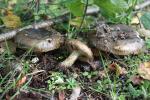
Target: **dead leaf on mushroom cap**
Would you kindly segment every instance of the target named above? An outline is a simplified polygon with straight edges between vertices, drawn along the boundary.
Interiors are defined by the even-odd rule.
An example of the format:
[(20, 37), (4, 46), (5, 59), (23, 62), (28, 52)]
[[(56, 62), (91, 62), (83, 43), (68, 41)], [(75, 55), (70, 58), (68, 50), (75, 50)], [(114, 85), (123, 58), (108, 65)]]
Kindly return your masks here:
[(141, 64), (140, 65), (138, 68), (138, 72), (140, 76), (144, 79), (150, 80), (150, 60), (149, 62), (145, 62)]

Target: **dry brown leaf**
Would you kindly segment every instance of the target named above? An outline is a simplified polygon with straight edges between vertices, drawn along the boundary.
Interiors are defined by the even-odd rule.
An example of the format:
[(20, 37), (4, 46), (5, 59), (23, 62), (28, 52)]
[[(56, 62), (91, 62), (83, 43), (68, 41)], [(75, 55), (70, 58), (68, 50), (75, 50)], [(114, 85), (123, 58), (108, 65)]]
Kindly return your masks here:
[(104, 70), (101, 71), (100, 70), (98, 74), (100, 78), (105, 78), (106, 76), (106, 71)]
[(19, 87), (25, 83), (27, 79), (27, 76), (23, 76), (17, 83), (16, 86)]
[(4, 24), (7, 28), (16, 28), (20, 26), (21, 26), (21, 22), (20, 17), (19, 17), (15, 15), (10, 11), (7, 11), (7, 15), (3, 17), (2, 16), (2, 20)]
[(134, 25), (140, 24), (140, 18), (143, 14), (144, 13), (139, 12), (135, 15), (137, 16), (134, 16), (131, 20), (131, 24)]
[(140, 76), (144, 79), (150, 80), (150, 62), (145, 62), (141, 64), (140, 65), (138, 68), (138, 72)]
[(136, 16), (132, 18), (131, 21), (132, 26), (133, 24), (136, 25), (140, 23), (139, 18)]
[(109, 68), (110, 71), (112, 71), (116, 72), (116, 75), (122, 75), (127, 74), (127, 72), (125, 68), (123, 68), (116, 63), (111, 63), (113, 64), (110, 64), (108, 68)]
[(143, 78), (138, 75), (134, 75), (136, 76), (132, 76), (130, 79), (131, 81), (134, 85), (138, 85), (142, 83), (143, 79)]
[(62, 91), (59, 91), (58, 95), (59, 93), (58, 97), (58, 100), (65, 100), (65, 93), (62, 89)]
[(11, 96), (10, 98), (9, 94), (6, 94), (6, 98), (4, 99), (9, 100), (10, 100)]

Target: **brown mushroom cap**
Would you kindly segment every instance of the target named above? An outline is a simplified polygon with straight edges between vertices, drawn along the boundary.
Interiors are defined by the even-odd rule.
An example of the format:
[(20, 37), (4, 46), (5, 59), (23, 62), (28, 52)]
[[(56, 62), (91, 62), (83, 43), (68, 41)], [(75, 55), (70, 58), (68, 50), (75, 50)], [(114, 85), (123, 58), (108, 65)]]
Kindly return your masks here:
[(68, 67), (72, 66), (74, 62), (75, 62), (78, 57), (81, 57), (86, 58), (86, 62), (92, 61), (93, 59), (93, 54), (91, 50), (87, 45), (80, 41), (76, 39), (71, 39), (66, 41), (66, 46), (67, 46), (69, 51), (73, 51), (72, 52), (68, 58), (59, 64), (61, 65), (59, 66)]
[(114, 54), (121, 55), (137, 54), (141, 53), (144, 48), (144, 41), (142, 39), (136, 38), (134, 39), (126, 39), (126, 41), (120, 40), (117, 41), (115, 46), (114, 47), (112, 51)]
[(139, 36), (139, 33), (135, 31), (130, 27), (126, 25), (121, 24), (115, 25), (105, 25), (104, 23), (97, 26), (97, 32), (93, 33), (90, 33), (88, 36), (89, 42), (94, 46), (100, 50), (104, 51), (109, 52), (116, 55), (122, 55), (137, 54), (141, 52), (142, 50), (143, 52), (144, 42)]
[(24, 30), (18, 33), (15, 38), (15, 42), (17, 43), (19, 48), (29, 49), (33, 49), (34, 52), (46, 52), (56, 49), (60, 47), (61, 43), (63, 43), (64, 39), (57, 31), (53, 30), (49, 31), (42, 29), (26, 29), (28, 30)]

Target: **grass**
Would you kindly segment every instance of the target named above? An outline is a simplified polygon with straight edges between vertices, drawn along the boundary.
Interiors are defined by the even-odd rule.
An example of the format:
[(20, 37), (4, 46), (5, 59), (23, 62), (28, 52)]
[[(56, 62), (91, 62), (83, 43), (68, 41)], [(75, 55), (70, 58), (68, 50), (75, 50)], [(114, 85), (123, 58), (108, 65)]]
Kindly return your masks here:
[(100, 60), (103, 66), (102, 69), (104, 69), (107, 73), (106, 72), (106, 77), (102, 78), (94, 79), (99, 76), (98, 75), (99, 70), (95, 71), (87, 71), (73, 72), (69, 72), (69, 75), (58, 71), (52, 71), (48, 72), (48, 76), (46, 78), (43, 82), (46, 84), (44, 88), (36, 88), (29, 85), (31, 84), (34, 75), (30, 75), (25, 83), (19, 87), (16, 87), (17, 82), (21, 79), (22, 75), (24, 75), (28, 74), (31, 70), (31, 64), (30, 60), (26, 59), (25, 59), (21, 62), (23, 66), (23, 69), (18, 74), (17, 69), (18, 68), (12, 68), (11, 63), (13, 61), (16, 59), (15, 56), (10, 53), (7, 52), (2, 55), (1, 56), (1, 70), (6, 73), (1, 72), (0, 77), (0, 89), (1, 99), (3, 99), (8, 95), (10, 91), (13, 91), (11, 95), (10, 94), (10, 99), (16, 98), (14, 97), (19, 94), (21, 90), (26, 90), (40, 93), (51, 93), (52, 91), (57, 92), (60, 90), (66, 90), (64, 91), (71, 90), (78, 86), (82, 87), (82, 88), (86, 94), (87, 90), (94, 94), (95, 95), (100, 93), (102, 95), (107, 98), (114, 100), (126, 100), (126, 98), (130, 99), (143, 98), (145, 99), (150, 98), (150, 84), (148, 80), (143, 80), (143, 82), (139, 85), (135, 85), (131, 82), (130, 78), (134, 75), (137, 75), (137, 69), (140, 63), (142, 63), (150, 60), (150, 55), (148, 54), (143, 54), (145, 53), (135, 56), (125, 56), (124, 58), (120, 59), (120, 62), (124, 63), (126, 65), (126, 69), (128, 73), (126, 75), (120, 76), (108, 72), (108, 67), (110, 63), (109, 59), (104, 58), (104, 56), (100, 55)]
[[(119, 64), (121, 67), (125, 67), (128, 73), (124, 75), (116, 75), (115, 73), (111, 73), (108, 71), (108, 67), (112, 61), (104, 56), (100, 54), (99, 58), (99, 62), (102, 63), (101, 70), (105, 70), (106, 74), (105, 78), (99, 75), (99, 70), (93, 71), (94, 70), (87, 71), (80, 68), (76, 68), (76, 64), (75, 67), (71, 69), (73, 70), (69, 70), (69, 73), (64, 73), (54, 69), (50, 70), (44, 69), (46, 71), (42, 73), (33, 74), (31, 73), (35, 70), (43, 70), (43, 68), (38, 68), (38, 64), (32, 64), (31, 61), (32, 56), (31, 49), (26, 52), (19, 57), (19, 62), (23, 67), (19, 71), (18, 73), (18, 68), (17, 68), (11, 63), (18, 61), (16, 55), (11, 54), (7, 42), (6, 44), (7, 50), (1, 55), (0, 56), (0, 100), (5, 99), (14, 99), (20, 94), (24, 91), (34, 93), (40, 94), (43, 97), (48, 99), (49, 97), (55, 93), (57, 93), (61, 90), (65, 90), (67, 95), (74, 87), (80, 86), (82, 89), (82, 93), (85, 97), (89, 98), (91, 97), (96, 98), (97, 96), (102, 98), (105, 99), (120, 100), (124, 100), (129, 99), (129, 100), (138, 99), (150, 99), (150, 84), (149, 80), (143, 80), (141, 84), (139, 85), (134, 85), (131, 80), (131, 76), (138, 75), (137, 71), (138, 65), (144, 62), (150, 61), (150, 54), (146, 53), (140, 54), (136, 56), (126, 56), (117, 60)], [(64, 26), (68, 34), (67, 33), (67, 38), (72, 38), (76, 37), (76, 32), (78, 32), (75, 27), (73, 29), (69, 23), (68, 25)], [(26, 75), (27, 75), (27, 79), (25, 83), (19, 86), (16, 86), (19, 80)], [(146, 39), (146, 45), (149, 50), (150, 50), (150, 39)], [(70, 13), (70, 20), (71, 18), (72, 17)], [(61, 54), (60, 57), (62, 58)]]
[[(0, 65), (1, 72), (0, 75), (0, 99), (5, 99), (8, 94), (10, 99), (14, 99), (16, 96), (20, 94), (22, 90), (31, 91), (34, 93), (38, 93), (46, 98), (48, 97), (43, 94), (47, 93), (51, 94), (52, 92), (56, 93), (60, 91), (60, 90), (69, 91), (78, 86), (82, 87), (83, 91), (83, 93), (86, 93), (90, 95), (89, 92), (92, 93), (93, 97), (95, 96), (93, 95), (100, 95), (104, 98), (115, 100), (121, 100), (132, 99), (136, 99), (140, 98), (142, 99), (146, 99), (150, 98), (150, 82), (147, 80), (143, 80), (143, 82), (139, 85), (134, 85), (131, 81), (131, 77), (138, 74), (137, 69), (139, 65), (140, 64), (144, 62), (150, 61), (150, 54), (143, 53), (135, 56), (126, 56), (122, 58), (117, 60), (125, 65), (120, 67), (125, 67), (128, 73), (124, 75), (117, 75), (108, 71), (108, 67), (112, 61), (104, 56), (100, 53), (100, 57), (99, 59), (102, 64), (101, 69), (102, 69), (106, 72), (106, 76), (104, 77), (100, 77), (98, 73), (99, 73), (99, 70), (93, 71), (82, 71), (81, 68), (79, 72), (73, 71), (74, 72), (71, 71), (67, 74), (64, 73), (57, 70), (53, 70), (45, 72), (47, 73), (46, 77), (41, 77), (46, 79), (40, 79), (40, 83), (44, 83), (44, 87), (35, 87), (30, 84), (37, 84), (33, 82), (33, 81), (35, 75), (30, 74), (30, 72), (32, 72), (34, 68), (29, 67), (32, 66), (30, 59), (25, 58), (28, 56), (32, 56), (31, 50), (27, 51), (23, 56), (23, 58), (21, 55), (21, 61), (19, 61), (22, 65), (23, 67), (19, 73), (17, 68), (13, 67), (11, 63), (18, 60), (16, 60), (16, 56), (10, 53), (9, 48), (8, 46), (7, 49), (1, 56), (0, 59), (1, 64)], [(16, 85), (21, 78), (22, 76), (26, 75), (29, 74), (27, 79), (25, 83), (18, 87)], [(146, 43), (147, 48), (149, 48), (150, 44), (149, 43), (150, 40), (147, 40)], [(10, 91), (14, 91), (12, 92), (10, 94)], [(36, 69), (36, 64), (35, 67)]]

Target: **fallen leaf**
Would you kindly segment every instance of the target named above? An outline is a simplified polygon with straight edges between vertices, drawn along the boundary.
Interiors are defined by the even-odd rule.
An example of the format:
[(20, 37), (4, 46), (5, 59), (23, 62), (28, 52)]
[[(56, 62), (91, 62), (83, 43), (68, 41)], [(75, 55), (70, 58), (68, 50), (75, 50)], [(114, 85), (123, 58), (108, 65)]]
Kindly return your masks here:
[(25, 83), (27, 79), (27, 76), (23, 76), (17, 83), (16, 86), (19, 87)]
[(138, 72), (140, 76), (144, 79), (150, 80), (150, 62), (145, 62), (141, 64), (140, 65), (138, 68)]
[(135, 15), (137, 16), (135, 16), (131, 19), (131, 23), (132, 25), (136, 25), (140, 24), (140, 18), (143, 14), (140, 12), (139, 12)]
[(110, 64), (108, 68), (109, 68), (110, 71), (112, 71), (116, 72), (116, 75), (122, 75), (127, 74), (127, 72), (125, 68), (123, 68), (116, 63), (111, 63), (113, 64)]
[(6, 94), (6, 100), (10, 100), (11, 96), (10, 98), (9, 94)]
[(100, 78), (102, 78), (106, 77), (106, 71), (104, 70), (101, 71), (100, 70), (98, 74)]
[(131, 21), (132, 26), (134, 24), (135, 25), (136, 23), (136, 25), (140, 23), (139, 18), (136, 16), (132, 18)]
[(58, 96), (58, 100), (65, 100), (65, 94), (63, 90), (61, 92), (60, 90), (58, 94), (60, 94)]
[(142, 83), (143, 79), (143, 78), (138, 75), (134, 75), (136, 76), (132, 76), (130, 79), (131, 81), (134, 85), (138, 85)]
[(21, 21), (20, 17), (19, 17), (15, 15), (10, 11), (8, 11), (6, 16), (2, 17), (2, 20), (4, 24), (7, 28), (16, 28), (20, 26), (21, 26)]

